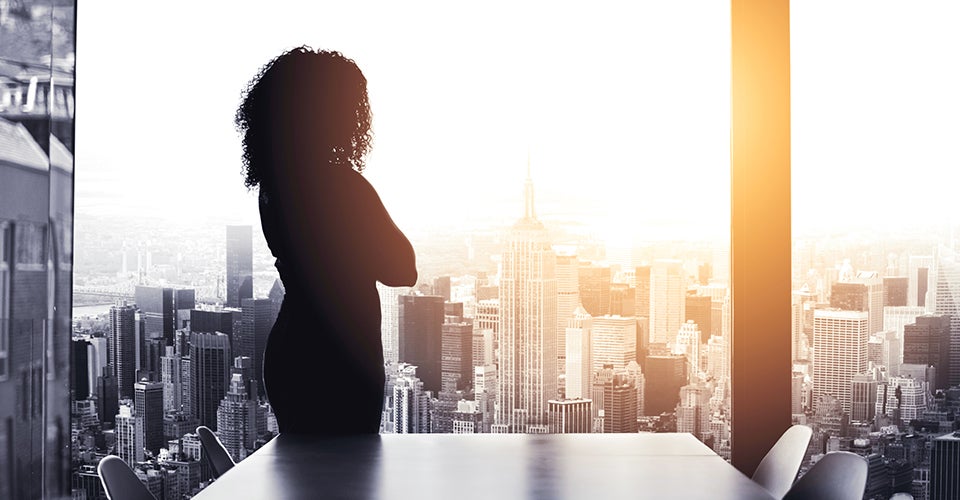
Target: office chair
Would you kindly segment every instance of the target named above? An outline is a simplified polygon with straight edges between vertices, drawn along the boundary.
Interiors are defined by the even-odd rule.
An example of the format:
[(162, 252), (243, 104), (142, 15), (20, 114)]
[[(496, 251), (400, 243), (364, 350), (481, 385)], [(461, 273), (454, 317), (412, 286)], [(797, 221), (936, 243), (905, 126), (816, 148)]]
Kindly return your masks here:
[(201, 442), (203, 454), (208, 460), (210, 464), (215, 478), (218, 478), (232, 468), (235, 464), (226, 449), (215, 434), (207, 426), (199, 426), (196, 430)]
[(801, 478), (793, 486), (782, 499), (784, 500), (859, 500), (863, 498), (868, 474), (868, 465), (864, 457), (848, 452), (832, 452), (827, 454), (822, 458)]
[(139, 479), (131, 468), (118, 456), (110, 455), (100, 460), (97, 468), (97, 472), (108, 498), (112, 500), (158, 500)]
[(800, 468), (812, 434), (811, 428), (803, 425), (793, 425), (784, 432), (775, 444), (763, 458), (752, 476), (753, 481), (762, 486), (776, 498), (781, 498), (789, 491), (795, 480)]

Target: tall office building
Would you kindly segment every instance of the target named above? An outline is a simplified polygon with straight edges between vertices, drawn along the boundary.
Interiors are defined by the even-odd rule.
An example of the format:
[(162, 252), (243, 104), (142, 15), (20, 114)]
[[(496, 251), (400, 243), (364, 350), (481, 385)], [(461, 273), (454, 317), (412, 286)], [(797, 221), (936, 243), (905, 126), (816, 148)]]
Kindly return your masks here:
[(592, 401), (589, 399), (567, 399), (565, 400), (552, 400), (548, 401), (548, 415), (549, 421), (548, 425), (550, 433), (559, 434), (582, 433), (588, 433), (592, 432)]
[(115, 418), (115, 424), (116, 454), (125, 462), (130, 466), (134, 468), (135, 463), (144, 460), (143, 445), (137, 432), (136, 418), (134, 414), (133, 403), (129, 400), (125, 400), (119, 407), (119, 411)]
[(650, 317), (650, 306), (651, 266), (636, 266), (635, 271), (635, 314), (639, 317)]
[(193, 309), (189, 311), (190, 331), (197, 333), (214, 333), (219, 332), (228, 335), (233, 342), (235, 337), (238, 333), (239, 335), (242, 316), (240, 309), (215, 307), (216, 308)]
[(221, 401), (225, 395), (229, 384), (230, 368), (232, 359), (229, 338), (226, 334), (218, 334), (192, 333), (190, 337), (190, 360), (193, 409), (200, 425), (208, 426), (213, 430), (217, 430), (217, 410)]
[(839, 401), (844, 412), (849, 414), (851, 406), (850, 383), (854, 376), (867, 370), (868, 311), (848, 311), (833, 309), (819, 309), (814, 311), (814, 349), (815, 353), (814, 370), (814, 403), (818, 404), (822, 396), (829, 395), (834, 397)]
[(267, 340), (277, 318), (278, 310), (271, 299), (258, 299), (246, 298), (241, 300), (241, 323), (239, 335), (235, 335), (233, 347), (235, 356), (243, 356), (248, 357), (253, 361), (254, 373), (254, 378), (257, 382), (259, 389), (259, 396), (265, 396), (262, 380), (263, 354), (265, 350)]
[(101, 423), (105, 423), (114, 424), (119, 406), (119, 391), (117, 385), (117, 380), (111, 366), (102, 367), (100, 376), (97, 379), (97, 402), (96, 406)]
[(832, 284), (830, 300), (830, 306), (837, 309), (868, 312), (868, 333), (872, 334), (882, 330), (883, 326), (884, 288), (882, 280), (876, 272), (859, 272), (852, 276), (846, 277), (841, 277), (841, 281)]
[(142, 445), (144, 449), (148, 450), (156, 456), (159, 454), (160, 449), (165, 443), (163, 431), (164, 405), (164, 397), (163, 384), (158, 382), (141, 381), (134, 384), (134, 410), (136, 429), (138, 440)]
[(96, 387), (91, 385), (90, 380), (91, 365), (93, 361), (93, 347), (90, 342), (84, 339), (73, 339), (71, 343), (71, 364), (70, 387), (72, 395), (71, 399), (75, 401), (86, 399), (92, 394), (92, 390)]
[(914, 306), (925, 307), (932, 311), (932, 304), (928, 303), (934, 301), (929, 292), (935, 290), (934, 273), (931, 272), (934, 267), (934, 258), (932, 255), (922, 256), (917, 256), (911, 255), (908, 260), (908, 287), (907, 306)]
[(155, 286), (148, 286), (138, 285), (135, 289), (135, 302), (141, 318), (141, 345), (146, 344), (148, 340), (163, 339), (158, 345), (161, 347), (172, 344), (174, 333), (177, 329), (185, 327), (190, 318), (190, 312), (196, 305), (194, 289), (179, 289)]
[(935, 390), (939, 389), (946, 390), (949, 386), (949, 376), (951, 368), (950, 350), (951, 328), (951, 317), (943, 315), (925, 315), (916, 317), (915, 323), (904, 325), (903, 348), (903, 363), (935, 367), (936, 379), (931, 389)]
[(851, 421), (860, 422), (872, 422), (874, 418), (876, 410), (876, 402), (878, 381), (871, 373), (857, 374), (851, 381), (851, 410), (850, 417)]
[(399, 320), (399, 296), (409, 294), (409, 288), (405, 287), (390, 287), (377, 282), (377, 288), (380, 300), (381, 308), (381, 338), (383, 347), (385, 362), (390, 363), (395, 363), (399, 361), (398, 352)]
[(558, 374), (564, 374), (566, 369), (566, 333), (567, 321), (580, 304), (579, 262), (574, 248), (563, 247), (558, 250), (556, 269), (557, 289), (557, 341), (558, 363)]
[(960, 432), (955, 432), (932, 439), (932, 448), (930, 456), (930, 482), (929, 486), (930, 500), (954, 500), (960, 497), (960, 458)]
[(697, 324), (690, 320), (680, 326), (673, 349), (673, 354), (686, 356), (688, 368), (688, 380), (695, 382), (698, 378), (701, 369), (700, 348), (700, 340), (702, 336)]
[(444, 318), (444, 300), (442, 296), (419, 295), (403, 295), (398, 298), (399, 314), (398, 354), (400, 363), (408, 363), (417, 366), (417, 375), (426, 391), (440, 392), (442, 385), (442, 329)]
[(486, 433), (490, 432), (490, 428), (493, 423), (496, 400), (496, 390), (497, 386), (496, 375), (496, 367), (491, 364), (474, 367), (474, 397), (478, 406), (478, 410), (482, 413), (483, 425), (483, 432)]
[(242, 299), (253, 297), (252, 233), (252, 227), (247, 225), (236, 226), (228, 225), (226, 229), (226, 300), (225, 305), (229, 307), (241, 307)]
[(701, 334), (700, 343), (706, 343), (711, 335), (712, 329), (713, 301), (711, 297), (706, 295), (687, 295), (685, 299), (685, 321), (693, 321), (698, 327)]
[(458, 316), (446, 316), (447, 320), (441, 326), (441, 386), (446, 391), (467, 390), (473, 381), (473, 323)]
[(707, 386), (699, 383), (693, 383), (682, 387), (680, 391), (680, 402), (677, 407), (676, 414), (677, 432), (684, 432), (692, 434), (702, 441), (710, 431), (710, 410), (709, 401), (711, 392)]
[(137, 357), (136, 324), (136, 306), (127, 304), (125, 300), (119, 302), (110, 308), (110, 328), (108, 336), (108, 362), (116, 379), (119, 399), (133, 399), (133, 386), (136, 381)]
[(908, 300), (909, 278), (904, 276), (885, 276), (883, 279), (884, 295), (884, 307), (903, 307), (907, 306)]
[(501, 257), (500, 306), (500, 353), (497, 424), (509, 424), (511, 432), (539, 432), (547, 427), (547, 400), (556, 399), (558, 392), (556, 328), (557, 286), (555, 270), (556, 258), (549, 241), (547, 231), (535, 215), (533, 185), (528, 172), (524, 192), (524, 214), (511, 230)]
[(161, 357), (161, 382), (163, 386), (163, 399), (165, 412), (181, 410), (183, 389), (182, 388), (182, 379), (181, 356), (175, 353), (173, 346), (166, 346), (164, 356)]
[(657, 259), (651, 267), (650, 280), (650, 343), (656, 343), (673, 344), (685, 316), (685, 306), (686, 288), (681, 260), (675, 260)]
[(578, 276), (580, 304), (593, 316), (600, 316), (609, 314), (610, 300), (611, 272), (610, 267), (591, 263), (581, 263), (577, 272)]
[(891, 377), (882, 383), (878, 382), (875, 413), (879, 415), (886, 415), (893, 418), (895, 425), (903, 425), (921, 417), (927, 408), (927, 402), (928, 384), (922, 380), (912, 377)]
[(960, 384), (960, 258), (954, 250), (943, 247), (938, 250), (934, 296), (934, 312), (941, 315), (950, 315), (949, 365), (947, 383), (951, 386)]
[[(235, 370), (230, 377), (229, 389), (220, 404), (217, 411), (217, 435), (230, 455), (237, 461), (244, 458), (253, 450), (257, 436), (257, 421), (256, 417), (257, 403), (251, 396), (257, 396), (251, 393), (251, 380), (244, 380), (244, 374), (242, 370)], [(237, 363), (242, 360), (247, 358), (236, 358)]]
[(636, 288), (627, 283), (612, 283), (610, 289), (610, 305), (608, 314), (616, 316), (636, 316), (636, 301), (635, 296), (636, 292)]
[(637, 393), (634, 379), (624, 369), (615, 369), (610, 365), (606, 365), (595, 374), (593, 391), (594, 413), (600, 416), (602, 423), (601, 429), (603, 433), (634, 433), (638, 431), (637, 410)]
[(629, 362), (636, 360), (636, 329), (637, 325), (636, 318), (605, 315), (598, 317), (593, 317), (591, 323), (591, 373), (595, 373), (605, 365), (612, 365), (616, 370), (625, 368)]
[(591, 391), (593, 370), (592, 337), (592, 316), (580, 305), (569, 318), (565, 329), (566, 343), (566, 357), (565, 394), (567, 399), (589, 398)]
[(479, 366), (494, 365), (495, 361), (494, 352), (494, 341), (493, 330), (489, 329), (481, 330), (474, 328), (472, 336), (472, 363), (474, 367)]
[(430, 428), (429, 415), (429, 400), (424, 394), (424, 385), (417, 376), (417, 366), (400, 363), (398, 367), (398, 376), (393, 387), (394, 415), (392, 432), (397, 434), (410, 433), (428, 433)]
[(685, 355), (656, 355), (647, 357), (645, 369), (644, 411), (646, 415), (656, 416), (661, 414), (674, 412), (679, 400), (680, 389), (688, 383), (688, 370)]

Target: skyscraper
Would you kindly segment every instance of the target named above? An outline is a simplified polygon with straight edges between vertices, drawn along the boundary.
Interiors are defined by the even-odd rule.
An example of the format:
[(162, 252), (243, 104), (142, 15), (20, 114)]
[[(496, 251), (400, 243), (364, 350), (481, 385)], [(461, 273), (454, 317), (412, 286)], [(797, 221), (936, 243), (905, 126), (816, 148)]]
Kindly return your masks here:
[(950, 316), (949, 364), (948, 377), (947, 381), (950, 386), (960, 385), (960, 260), (954, 250), (943, 247), (938, 251), (934, 297), (934, 313)]
[(562, 434), (577, 433), (590, 433), (592, 430), (592, 401), (589, 399), (568, 399), (564, 400), (548, 400), (549, 430), (552, 433)]
[(903, 348), (903, 364), (917, 364), (927, 366), (934, 366), (936, 370), (936, 380), (933, 389), (946, 389), (950, 386), (949, 377), (951, 366), (950, 353), (951, 317), (942, 315), (925, 315), (916, 317), (915, 323), (904, 325)]
[(164, 338), (167, 346), (171, 343), (175, 329), (184, 327), (184, 322), (189, 319), (190, 312), (195, 306), (195, 289), (178, 289), (163, 287), (138, 285), (135, 289), (135, 302), (143, 317), (145, 338)]
[(609, 314), (610, 302), (611, 272), (610, 267), (591, 263), (583, 263), (579, 265), (578, 274), (580, 304), (594, 317)]
[(229, 307), (241, 307), (241, 299), (253, 298), (252, 257), (252, 227), (247, 225), (236, 226), (228, 225), (226, 229), (226, 300), (225, 305)]
[(868, 312), (868, 335), (883, 330), (884, 287), (882, 278), (875, 272), (859, 272), (847, 281), (843, 281), (832, 284), (830, 301), (831, 307), (844, 310)]
[(960, 432), (955, 432), (933, 439), (930, 460), (930, 500), (944, 500), (960, 498), (960, 450)]
[(580, 305), (568, 319), (565, 333), (567, 338), (566, 351), (565, 395), (567, 399), (589, 398), (591, 391), (593, 370), (592, 337), (592, 316)]
[(138, 434), (136, 431), (137, 427), (131, 400), (125, 400), (119, 407), (119, 411), (115, 418), (116, 454), (130, 466), (133, 467), (135, 463), (144, 459), (143, 446)]
[(399, 374), (394, 385), (393, 399), (394, 403), (394, 424), (393, 433), (424, 433), (429, 432), (429, 418), (428, 403), (423, 393), (423, 384), (417, 376), (417, 366), (400, 363), (398, 367)]
[(262, 380), (263, 354), (265, 350), (267, 340), (277, 318), (278, 310), (270, 299), (258, 299), (246, 298), (241, 300), (241, 314), (242, 318), (239, 335), (235, 335), (233, 348), (235, 356), (243, 356), (248, 357), (253, 361), (254, 378), (259, 388), (259, 396), (265, 396)]
[(381, 337), (384, 353), (384, 358), (386, 362), (398, 362), (399, 310), (399, 296), (409, 293), (409, 288), (403, 287), (390, 287), (377, 282), (377, 288), (379, 295), (381, 307)]
[(591, 373), (595, 373), (605, 365), (611, 365), (616, 369), (623, 369), (631, 361), (636, 360), (636, 331), (637, 323), (635, 317), (624, 317), (606, 315), (592, 318), (591, 333)]
[(665, 412), (674, 412), (680, 398), (680, 389), (688, 383), (688, 370), (685, 355), (656, 355), (658, 356), (647, 356), (645, 370), (644, 411), (646, 415), (655, 416)]
[(441, 360), (442, 356), (442, 329), (444, 318), (444, 299), (440, 296), (412, 295), (403, 295), (398, 298), (399, 302), (399, 316), (398, 353), (400, 362), (416, 365), (418, 378), (423, 384), (423, 390), (439, 392), (441, 388), (442, 374)]
[(681, 326), (673, 349), (673, 353), (679, 355), (686, 356), (689, 373), (687, 378), (692, 382), (696, 381), (700, 372), (701, 363), (700, 356), (700, 345), (701, 333), (697, 324), (690, 320), (685, 323)]
[(113, 373), (116, 378), (119, 399), (133, 399), (133, 386), (136, 381), (137, 355), (135, 315), (136, 315), (136, 307), (128, 304), (124, 301), (120, 301), (110, 309), (110, 329), (108, 339), (109, 344), (108, 353), (108, 363), (112, 368)]
[(908, 298), (909, 278), (904, 276), (887, 276), (883, 278), (884, 294), (884, 307), (892, 306), (897, 307), (903, 307), (907, 306)]
[[(217, 411), (217, 434), (230, 455), (236, 460), (244, 459), (253, 449), (257, 437), (256, 402), (251, 396), (257, 396), (250, 391), (252, 387), (251, 380), (244, 380), (244, 371), (238, 365), (245, 360), (249, 364), (249, 358), (237, 357), (235, 361), (235, 369), (231, 375), (229, 389), (221, 402)], [(252, 370), (247, 370), (247, 375), (252, 377)]]
[(547, 429), (547, 401), (558, 397), (557, 356), (557, 302), (556, 257), (551, 247), (546, 230), (535, 214), (533, 184), (528, 172), (524, 192), (524, 215), (511, 229), (501, 258), (500, 305), (500, 366), (496, 424), (507, 424), (512, 432), (541, 432)]
[(473, 383), (473, 324), (469, 320), (465, 320), (461, 317), (447, 316), (447, 320), (441, 326), (441, 384), (443, 389), (447, 391), (465, 390)]
[(651, 267), (650, 280), (650, 343), (672, 344), (685, 317), (685, 304), (686, 288), (681, 260), (675, 260), (657, 259)]
[(693, 321), (698, 327), (701, 334), (700, 343), (706, 343), (712, 332), (712, 323), (713, 301), (710, 296), (702, 295), (687, 295), (685, 298), (685, 321)]
[(205, 425), (217, 431), (217, 410), (221, 401), (225, 396), (229, 380), (229, 371), (232, 358), (228, 335), (221, 334), (192, 333), (190, 337), (190, 357), (192, 394), (194, 414), (197, 418), (200, 425)]
[(163, 425), (164, 409), (164, 397), (163, 384), (158, 382), (141, 381), (134, 384), (134, 413), (138, 440), (144, 448), (150, 451), (156, 456), (164, 443)]
[(558, 250), (556, 269), (557, 289), (557, 341), (558, 363), (558, 374), (564, 374), (566, 367), (566, 334), (567, 321), (580, 304), (579, 289), (579, 265), (575, 247), (564, 247)]
[(818, 405), (823, 395), (831, 395), (839, 401), (844, 412), (849, 414), (851, 409), (851, 381), (855, 375), (865, 372), (867, 367), (868, 311), (847, 311), (835, 309), (819, 309), (814, 311), (814, 403)]

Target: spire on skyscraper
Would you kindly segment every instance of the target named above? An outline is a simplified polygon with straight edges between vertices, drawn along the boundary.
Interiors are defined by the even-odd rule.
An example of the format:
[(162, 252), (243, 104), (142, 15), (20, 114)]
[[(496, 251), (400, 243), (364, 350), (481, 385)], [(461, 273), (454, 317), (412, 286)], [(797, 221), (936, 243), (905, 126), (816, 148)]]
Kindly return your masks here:
[(524, 219), (536, 219), (534, 207), (534, 196), (533, 185), (531, 176), (530, 157), (529, 151), (528, 150), (527, 169), (527, 175), (524, 188)]

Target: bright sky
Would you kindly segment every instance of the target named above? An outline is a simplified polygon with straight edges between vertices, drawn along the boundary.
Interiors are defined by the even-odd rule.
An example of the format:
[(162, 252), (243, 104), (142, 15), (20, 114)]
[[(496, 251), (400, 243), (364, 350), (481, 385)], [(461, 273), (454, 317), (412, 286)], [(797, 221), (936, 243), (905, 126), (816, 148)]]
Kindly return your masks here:
[[(260, 66), (285, 49), (302, 44), (339, 50), (356, 61), (368, 78), (376, 138), (366, 174), (403, 230), (416, 231), (457, 223), (466, 228), (489, 216), (509, 221), (519, 215), (528, 151), (536, 187), (538, 215), (546, 219), (584, 218), (594, 223), (601, 234), (624, 233), (626, 238), (725, 235), (729, 224), (729, 4), (722, 1), (661, 1), (514, 5), (521, 2), (279, 2), (198, 2), (178, 0), (160, 3), (97, 1), (78, 10), (76, 187), (78, 214), (130, 212), (169, 217), (213, 218), (257, 224), (256, 199), (241, 183), (238, 137), (231, 122), (243, 88)], [(916, 217), (953, 211), (960, 128), (960, 81), (953, 66), (960, 41), (958, 3), (901, 4), (808, 0), (792, 3), (794, 226), (882, 222), (909, 208)]]

